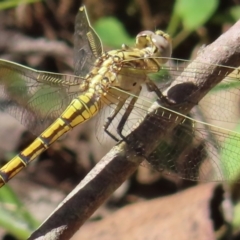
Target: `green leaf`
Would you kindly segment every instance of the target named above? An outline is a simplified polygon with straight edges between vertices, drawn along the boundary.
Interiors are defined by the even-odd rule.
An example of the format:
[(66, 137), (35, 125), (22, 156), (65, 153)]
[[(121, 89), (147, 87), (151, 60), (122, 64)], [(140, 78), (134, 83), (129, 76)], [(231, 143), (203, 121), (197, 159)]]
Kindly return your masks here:
[(205, 23), (213, 14), (216, 10), (218, 6), (219, 1), (217, 0), (200, 0), (202, 1), (196, 0), (177, 0), (177, 1), (174, 8), (174, 14), (175, 14), (180, 17), (180, 18), (183, 23), (183, 25), (186, 30), (192, 31), (194, 30)]
[(239, 20), (240, 14), (240, 6), (235, 6), (231, 8), (230, 8), (229, 12), (231, 16), (235, 21)]
[(0, 2), (0, 10), (9, 9), (7, 8), (12, 8), (16, 7), (21, 4), (28, 4), (38, 2), (43, 0), (7, 0), (5, 1)]
[(240, 83), (239, 81), (235, 81), (231, 82), (224, 81), (220, 83), (210, 91), (210, 93), (222, 91), (228, 91), (226, 90), (236, 89), (240, 87)]
[[(234, 130), (233, 128), (233, 132), (229, 138), (227, 138), (223, 145), (222, 150), (220, 153), (220, 157), (221, 161), (220, 160), (222, 171), (223, 169), (224, 176), (223, 178), (233, 182), (239, 179), (240, 168), (240, 164), (236, 163), (236, 158), (240, 160), (240, 156), (237, 154), (239, 147), (240, 149), (239, 134), (235, 134), (234, 132), (239, 133), (240, 133), (240, 122)], [(234, 167), (234, 172), (233, 170)]]
[(17, 239), (27, 239), (31, 232), (39, 226), (39, 224), (31, 215), (25, 208), (16, 195), (11, 189), (9, 186), (5, 186), (1, 188), (0, 195), (0, 226), (2, 227), (13, 235), (17, 237), (19, 238)]
[(240, 204), (239, 202), (234, 206), (233, 211), (234, 214), (233, 215), (232, 225), (234, 232), (239, 230), (240, 222)]
[(104, 44), (105, 45), (110, 46), (116, 48), (120, 48), (123, 43), (130, 46), (134, 45), (135, 41), (136, 40), (130, 37), (129, 36), (125, 30), (123, 25), (116, 18), (112, 17), (105, 17), (100, 19), (94, 24), (94, 28), (102, 40)]

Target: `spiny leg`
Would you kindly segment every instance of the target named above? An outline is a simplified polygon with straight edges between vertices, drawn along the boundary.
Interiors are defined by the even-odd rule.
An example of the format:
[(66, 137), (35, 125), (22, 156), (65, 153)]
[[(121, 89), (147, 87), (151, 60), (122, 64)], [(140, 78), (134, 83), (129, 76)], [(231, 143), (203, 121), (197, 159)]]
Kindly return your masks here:
[[(195, 84), (191, 83), (188, 83), (178, 84), (177, 89), (178, 91), (175, 90), (170, 92), (170, 99), (169, 96), (164, 96), (162, 93), (155, 84), (154, 82), (150, 81), (149, 81), (146, 83), (148, 91), (153, 92), (158, 96), (158, 100), (157, 100), (159, 104), (164, 104), (165, 107), (169, 107), (174, 105), (174, 107), (181, 107), (183, 103), (188, 104), (192, 104), (196, 105), (199, 103), (194, 101), (189, 101), (188, 98), (183, 99), (181, 98), (182, 94), (181, 94), (183, 90), (186, 96), (190, 96), (196, 92), (197, 90), (198, 92), (198, 88)], [(171, 96), (172, 94), (172, 98)]]
[[(126, 140), (125, 136), (122, 135), (122, 131), (125, 124), (129, 116), (130, 115), (135, 104), (141, 91), (142, 87), (139, 87), (139, 89), (137, 93), (136, 91), (134, 98), (133, 96), (128, 106), (117, 127), (117, 132), (122, 139), (125, 140)], [(107, 119), (106, 123), (104, 125), (104, 131), (111, 137), (116, 141), (119, 141), (119, 139), (115, 136), (109, 131), (108, 132), (108, 127), (109, 127), (113, 120), (122, 108), (126, 101), (126, 99), (123, 101), (119, 101), (117, 106)]]
[(155, 83), (150, 80), (151, 81), (147, 81), (146, 85), (149, 92), (155, 92), (155, 93), (159, 99), (157, 100), (159, 101), (167, 106), (171, 105), (173, 103), (165, 96), (164, 96), (157, 86), (156, 87)]
[(111, 113), (109, 117), (107, 117), (107, 119), (104, 125), (104, 130), (110, 137), (116, 141), (119, 141), (119, 139), (113, 134), (108, 130), (108, 128), (112, 122), (113, 120), (121, 109), (124, 104), (126, 100), (122, 101), (119, 101), (116, 107)]
[[(122, 133), (122, 131), (128, 118), (132, 111), (134, 107), (142, 88), (141, 86), (139, 89), (139, 90), (131, 100), (119, 123), (117, 129), (118, 134), (119, 134), (124, 141), (127, 141), (125, 136)], [(134, 150), (135, 150), (137, 155), (146, 158), (146, 156), (144, 154), (144, 147), (142, 143), (141, 142), (137, 142), (137, 145), (134, 146)]]
[(136, 96), (133, 97), (130, 102), (119, 123), (117, 129), (118, 134), (120, 135), (122, 139), (125, 139), (125, 136), (123, 136), (122, 131), (127, 120), (132, 111), (137, 100), (141, 90), (141, 87), (139, 91), (136, 95), (135, 93)]

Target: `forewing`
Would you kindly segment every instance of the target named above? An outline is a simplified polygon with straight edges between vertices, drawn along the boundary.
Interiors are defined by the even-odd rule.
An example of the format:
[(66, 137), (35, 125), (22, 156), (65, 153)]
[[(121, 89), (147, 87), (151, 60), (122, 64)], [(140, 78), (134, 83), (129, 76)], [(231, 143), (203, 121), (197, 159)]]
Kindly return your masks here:
[(14, 117), (24, 125), (28, 130), (37, 135), (47, 128), (66, 108), (72, 100), (74, 98), (79, 94), (79, 85), (82, 80), (80, 77), (39, 71), (8, 61), (0, 60), (0, 110), (8, 113)]
[(95, 61), (98, 57), (100, 57), (103, 51), (101, 40), (90, 24), (85, 7), (84, 6), (80, 8), (76, 18), (75, 24), (74, 43), (74, 71), (75, 75), (84, 77), (85, 75), (89, 73), (92, 68)]
[[(235, 180), (240, 170), (240, 163), (239, 159), (240, 153), (240, 146), (239, 121), (239, 113), (238, 108), (239, 96), (239, 72), (231, 73), (234, 69), (226, 65), (221, 68), (227, 68), (228, 76), (222, 76), (223, 81), (214, 87), (197, 105), (184, 120), (184, 122), (174, 129), (171, 135), (165, 141), (161, 142), (156, 151), (150, 156), (150, 163), (157, 169), (166, 173), (175, 174), (185, 179), (207, 181), (218, 181)], [(207, 72), (201, 72), (202, 63), (196, 63), (194, 68), (186, 68), (189, 62), (184, 60), (178, 61), (175, 60), (175, 64), (168, 67), (164, 67), (164, 70), (168, 72), (169, 78), (174, 79), (180, 75), (183, 82), (178, 82), (178, 84), (191, 81), (196, 83), (193, 88), (183, 84), (184, 88), (179, 92), (170, 92), (176, 99), (180, 99), (184, 102), (189, 102), (188, 98), (181, 99), (182, 95), (188, 95), (191, 100), (191, 95), (195, 94), (199, 91), (197, 79), (195, 79), (195, 75), (204, 77)], [(167, 120), (175, 121), (179, 116), (173, 112), (165, 110), (163, 116)], [(189, 91), (189, 94), (183, 94), (183, 91)], [(207, 65), (210, 69), (215, 66)], [(221, 69), (217, 75), (222, 74)]]

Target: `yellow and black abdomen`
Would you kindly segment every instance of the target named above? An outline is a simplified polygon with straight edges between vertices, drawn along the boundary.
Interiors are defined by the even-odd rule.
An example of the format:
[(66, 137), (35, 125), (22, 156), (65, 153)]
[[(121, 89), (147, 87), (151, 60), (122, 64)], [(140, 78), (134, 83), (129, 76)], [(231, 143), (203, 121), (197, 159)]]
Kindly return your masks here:
[(39, 137), (34, 140), (32, 144), (12, 159), (5, 165), (0, 169), (0, 187), (2, 186), (18, 173), (21, 169), (25, 167), (32, 161), (37, 157), (44, 151), (54, 142), (65, 133), (67, 132), (77, 125), (85, 122), (91, 118), (98, 113), (99, 109), (99, 104), (97, 100), (93, 91), (89, 91), (75, 98), (59, 118), (46, 129)]

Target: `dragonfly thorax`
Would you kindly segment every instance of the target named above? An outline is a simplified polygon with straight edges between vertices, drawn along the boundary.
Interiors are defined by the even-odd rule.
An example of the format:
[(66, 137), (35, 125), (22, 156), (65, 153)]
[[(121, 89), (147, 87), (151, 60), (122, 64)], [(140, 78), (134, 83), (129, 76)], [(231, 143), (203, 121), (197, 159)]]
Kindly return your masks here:
[[(161, 68), (162, 64), (166, 62), (168, 57), (170, 57), (172, 49), (171, 40), (169, 35), (161, 31), (152, 32), (150, 31), (143, 31), (137, 35), (135, 47), (129, 47), (123, 44), (121, 49), (113, 50), (103, 54), (97, 59), (91, 72), (85, 77), (86, 81), (82, 84), (81, 89), (87, 89), (89, 86), (90, 91), (94, 91), (97, 95), (111, 98), (110, 102), (115, 103), (119, 101), (119, 98), (123, 99), (127, 99), (131, 93), (135, 95), (141, 91), (141, 85), (145, 83), (148, 79), (147, 74), (158, 72)], [(116, 88), (120, 90), (119, 92)]]

